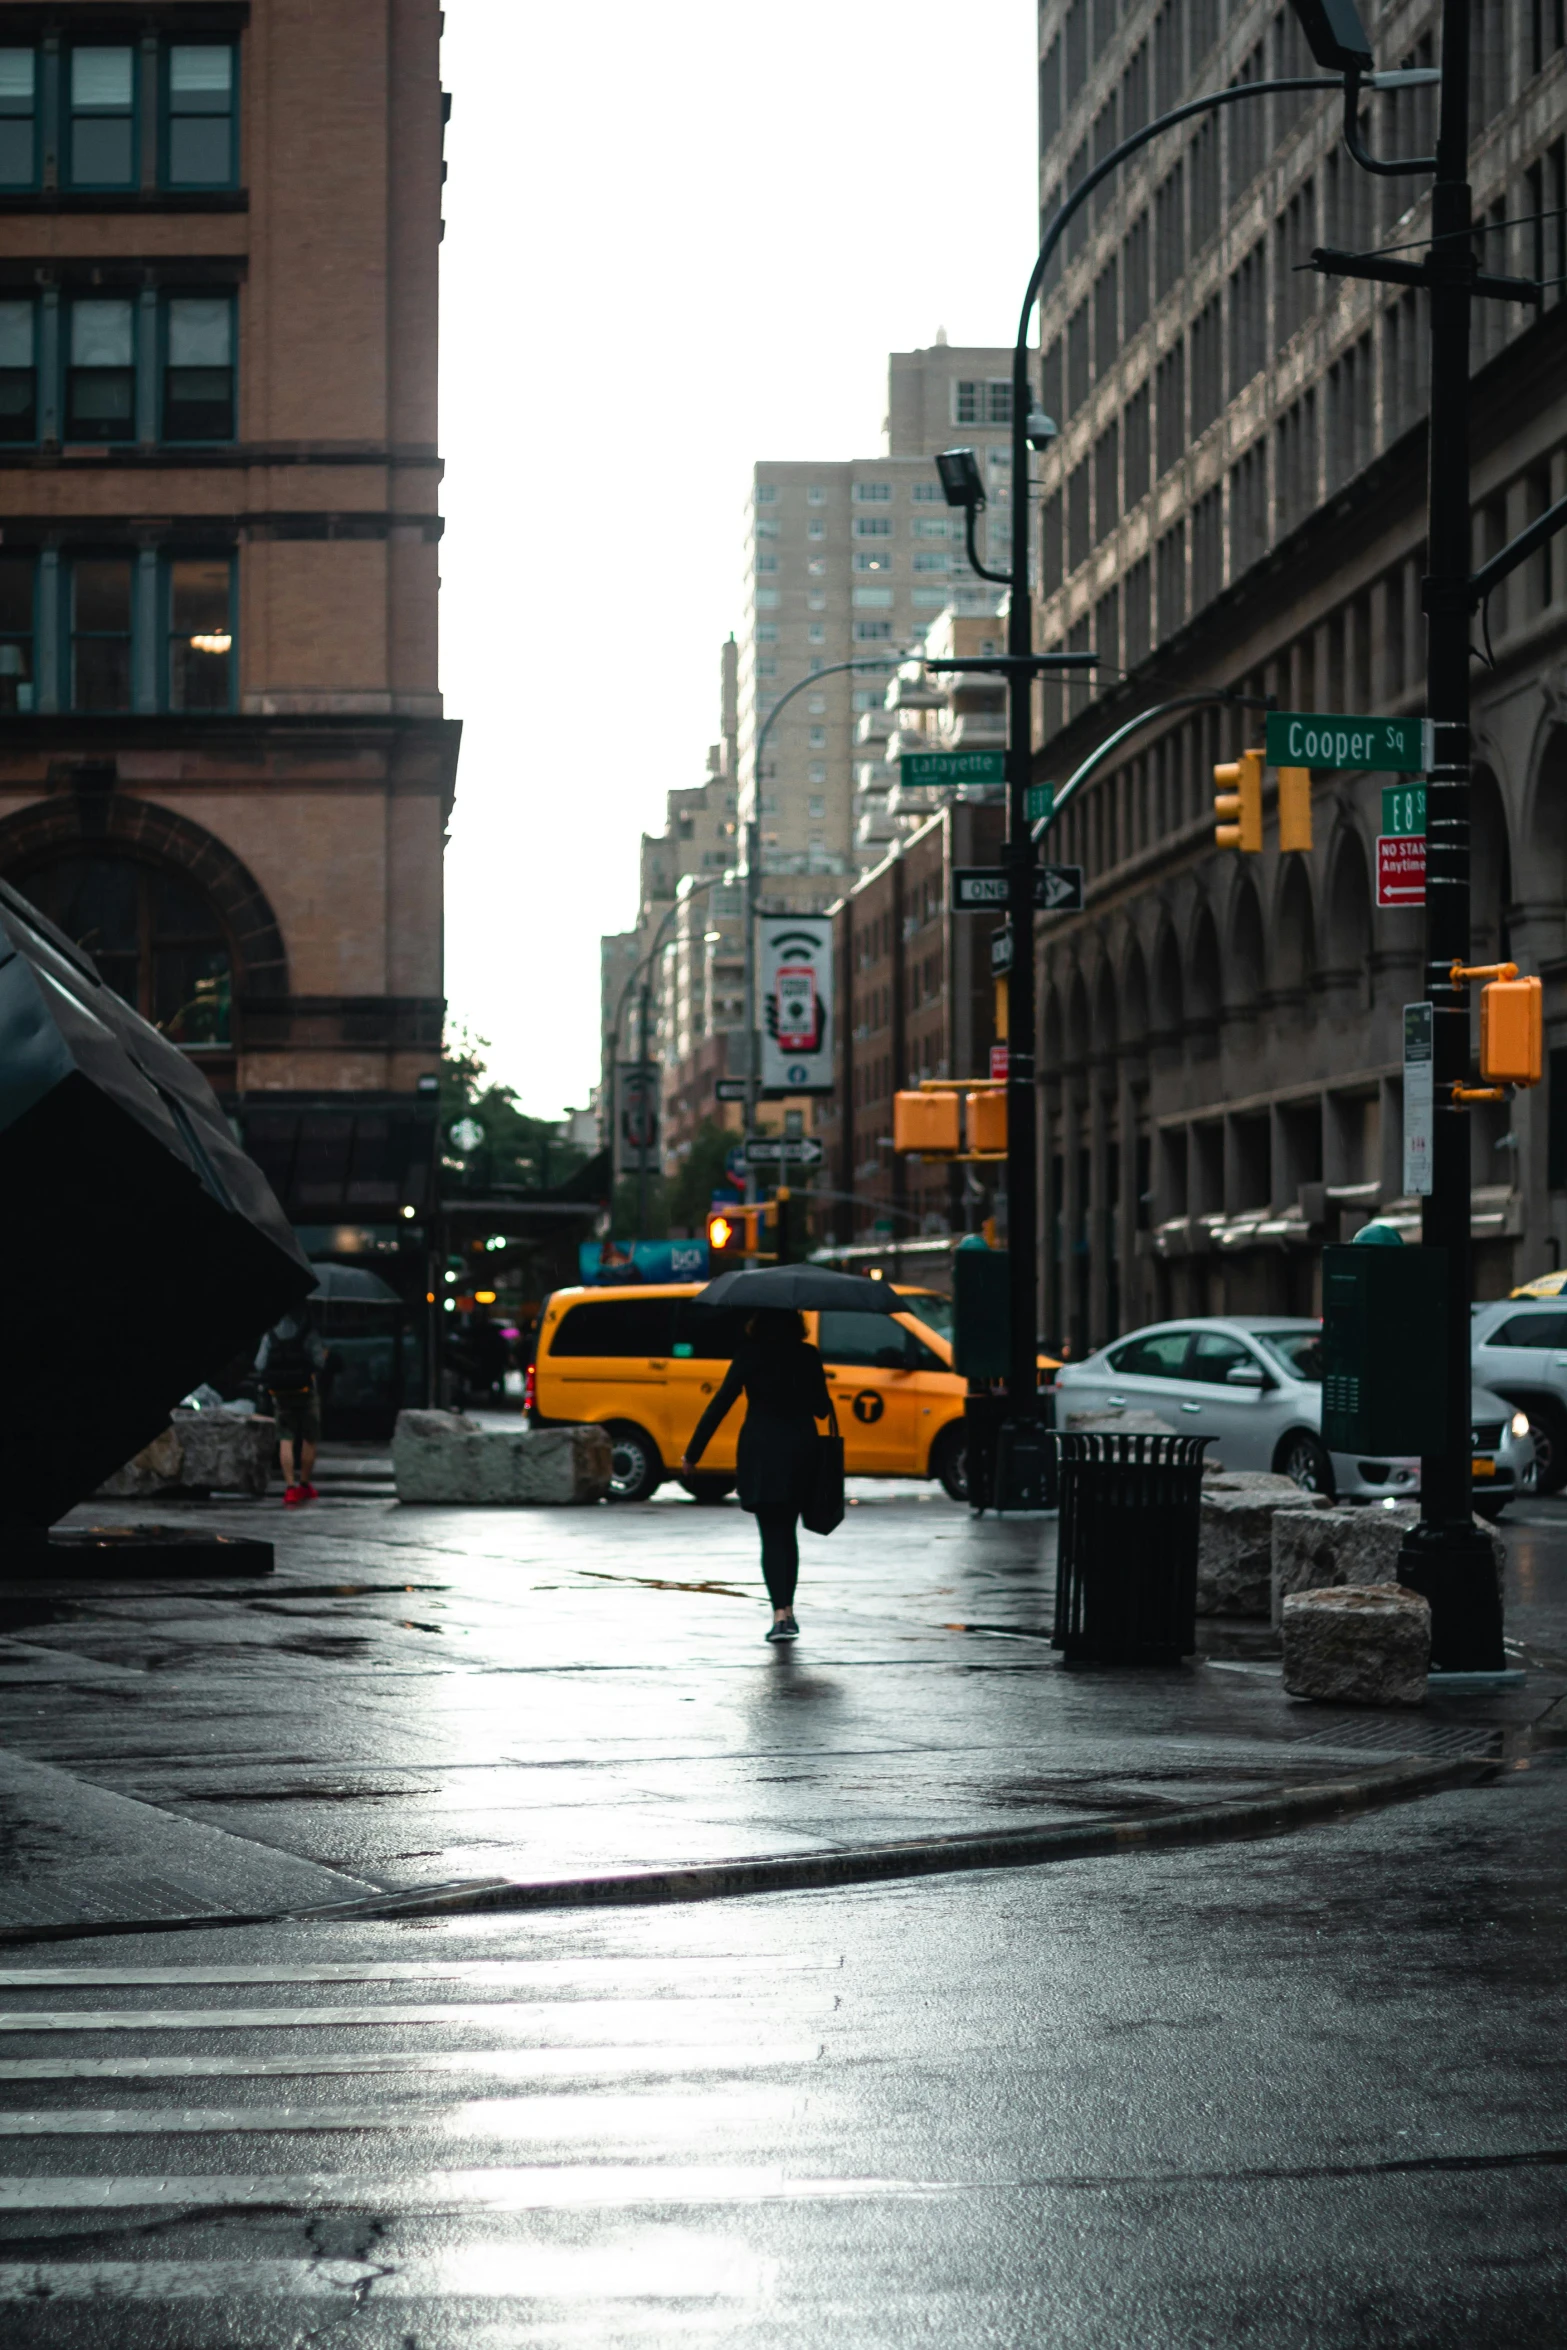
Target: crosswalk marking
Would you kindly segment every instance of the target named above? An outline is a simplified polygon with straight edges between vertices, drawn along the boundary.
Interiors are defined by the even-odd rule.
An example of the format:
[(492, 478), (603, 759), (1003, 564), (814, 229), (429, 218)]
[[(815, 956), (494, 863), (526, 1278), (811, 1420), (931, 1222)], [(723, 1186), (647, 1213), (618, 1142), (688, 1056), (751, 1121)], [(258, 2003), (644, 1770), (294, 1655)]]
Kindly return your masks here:
[(0, 2177), (0, 2212), (182, 2207), (205, 2210), (267, 2205), (302, 2210), (330, 2208), (385, 2211), (528, 2211), (744, 2205), (756, 2203), (899, 2199), (946, 2196), (962, 2188), (914, 2179), (794, 2177), (775, 2164), (694, 2166), (591, 2164), (470, 2168), (374, 2177), (356, 2173), (58, 2176)]
[(595, 2098), (547, 2096), (424, 2104), (404, 2100), (377, 2105), (247, 2106), (216, 2109), (92, 2108), (0, 2112), (0, 2138), (324, 2133), (351, 2130), (357, 2133), (432, 2131), (451, 2137), (542, 2140), (660, 2134), (692, 2142), (726, 2122), (783, 2121), (799, 2110), (800, 2098), (785, 2089), (739, 2088), (684, 2093), (624, 2094)]
[(476, 2244), (433, 2256), (415, 2256), (382, 2263), (344, 2259), (81, 2261), (0, 2264), (0, 2304), (92, 2300), (104, 2303), (206, 2300), (225, 2303), (237, 2298), (339, 2298), (355, 2309), (372, 2302), (431, 2298), (586, 2302), (623, 2300), (735, 2301), (760, 2299), (772, 2286), (777, 2263), (726, 2237), (667, 2226), (596, 2245)]
[(180, 2080), (226, 2078), (296, 2078), (338, 2076), (395, 2077), (437, 2075), (472, 2075), (508, 2080), (572, 2078), (587, 2081), (602, 2077), (749, 2070), (811, 2064), (824, 2052), (820, 2041), (780, 2041), (759, 2036), (755, 2041), (735, 2042), (418, 2051), (403, 2053), (323, 2053), (273, 2058), (243, 2056), (69, 2057), (0, 2061), (0, 2083), (58, 2080)]

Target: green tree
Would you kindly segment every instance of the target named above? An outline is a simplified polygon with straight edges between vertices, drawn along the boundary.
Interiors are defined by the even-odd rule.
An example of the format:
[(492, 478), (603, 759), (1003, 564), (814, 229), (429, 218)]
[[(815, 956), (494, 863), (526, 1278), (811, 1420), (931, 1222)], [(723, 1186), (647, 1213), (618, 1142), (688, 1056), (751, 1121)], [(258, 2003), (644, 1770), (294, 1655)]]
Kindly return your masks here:
[[(553, 1189), (579, 1170), (589, 1155), (582, 1146), (561, 1141), (551, 1121), (531, 1117), (519, 1109), (515, 1090), (492, 1079), (488, 1067), (489, 1041), (460, 1028), (443, 1043), (439, 1098), (443, 1177), (458, 1189), (476, 1192)], [(470, 1125), (478, 1131), (477, 1138), (453, 1131)]]

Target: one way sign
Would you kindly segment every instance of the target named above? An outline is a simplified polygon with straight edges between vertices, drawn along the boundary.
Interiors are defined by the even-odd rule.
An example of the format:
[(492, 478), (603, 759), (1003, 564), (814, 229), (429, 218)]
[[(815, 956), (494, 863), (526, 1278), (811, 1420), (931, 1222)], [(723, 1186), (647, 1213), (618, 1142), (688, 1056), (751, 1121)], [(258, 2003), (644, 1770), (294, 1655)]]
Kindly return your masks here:
[[(1009, 883), (1006, 868), (953, 868), (951, 911), (1005, 910), (1008, 900)], [(1035, 868), (1033, 897), (1036, 911), (1057, 912), (1082, 910), (1084, 905), (1083, 868), (1076, 866), (1043, 865)]]

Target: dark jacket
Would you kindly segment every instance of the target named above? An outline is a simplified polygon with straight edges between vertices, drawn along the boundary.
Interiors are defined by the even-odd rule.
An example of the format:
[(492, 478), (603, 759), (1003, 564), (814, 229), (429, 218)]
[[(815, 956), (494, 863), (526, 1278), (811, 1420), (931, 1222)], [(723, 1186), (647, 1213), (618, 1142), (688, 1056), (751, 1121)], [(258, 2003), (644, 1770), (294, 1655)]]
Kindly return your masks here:
[(797, 1515), (807, 1503), (815, 1466), (819, 1419), (828, 1419), (831, 1409), (821, 1355), (804, 1341), (782, 1345), (747, 1343), (740, 1349), (699, 1422), (686, 1453), (694, 1467), (724, 1417), (744, 1392), (748, 1408), (737, 1449), (739, 1497), (743, 1508), (762, 1517)]

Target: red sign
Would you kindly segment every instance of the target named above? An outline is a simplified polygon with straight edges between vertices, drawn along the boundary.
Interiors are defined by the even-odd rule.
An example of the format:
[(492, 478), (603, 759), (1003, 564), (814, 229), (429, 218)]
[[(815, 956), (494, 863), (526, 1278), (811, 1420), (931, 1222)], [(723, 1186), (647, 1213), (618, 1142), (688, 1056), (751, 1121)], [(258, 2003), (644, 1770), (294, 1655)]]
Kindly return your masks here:
[(990, 1048), (990, 1062), (989, 1073), (992, 1081), (1005, 1081), (1008, 1076), (1009, 1061), (1008, 1056), (1008, 1045), (1004, 1042), (992, 1044)]
[(1425, 905), (1426, 839), (1419, 835), (1382, 835), (1376, 839), (1377, 902), (1379, 908)]

